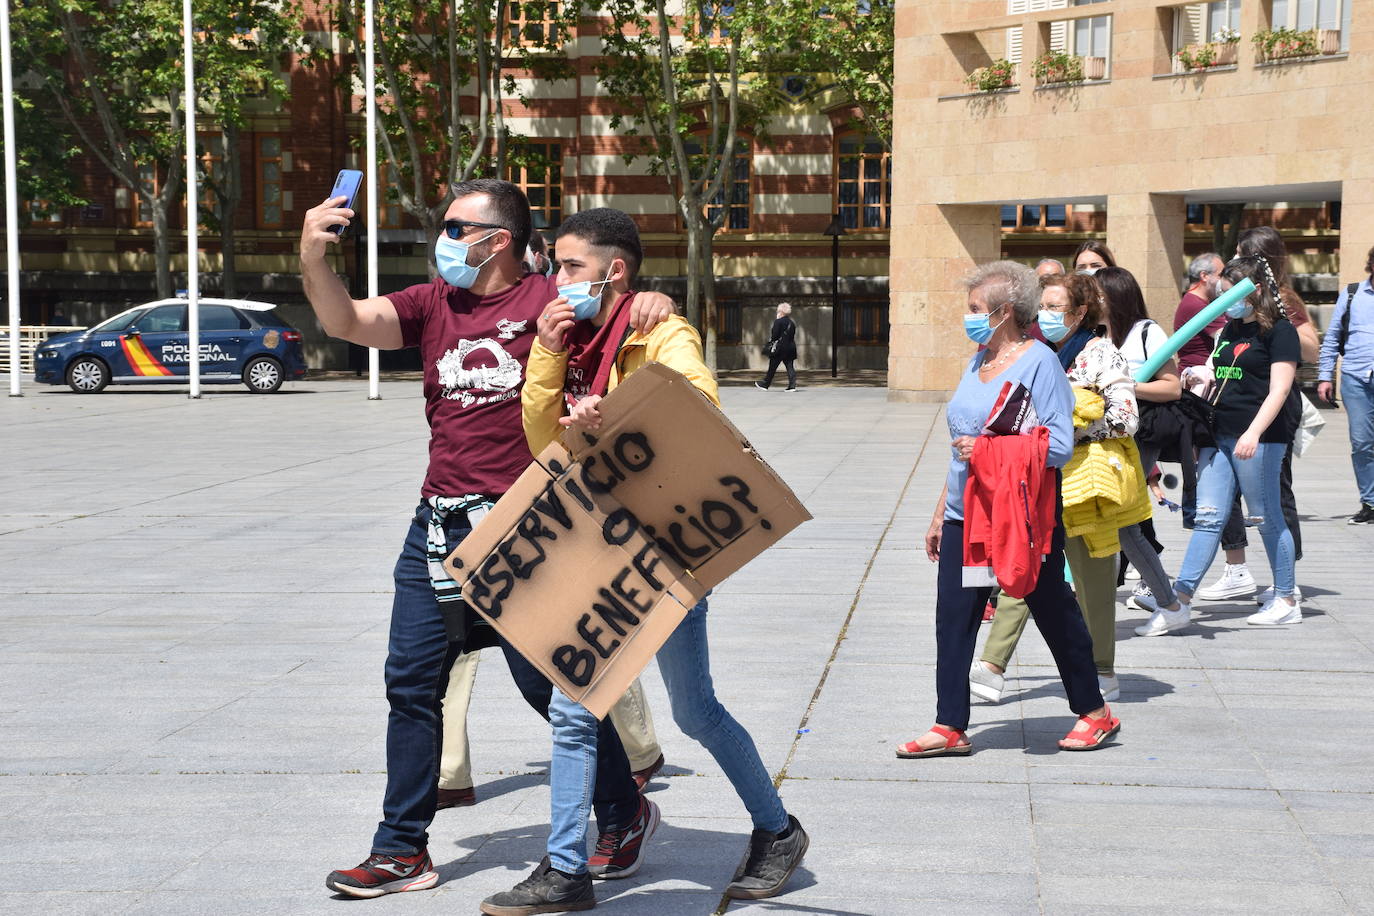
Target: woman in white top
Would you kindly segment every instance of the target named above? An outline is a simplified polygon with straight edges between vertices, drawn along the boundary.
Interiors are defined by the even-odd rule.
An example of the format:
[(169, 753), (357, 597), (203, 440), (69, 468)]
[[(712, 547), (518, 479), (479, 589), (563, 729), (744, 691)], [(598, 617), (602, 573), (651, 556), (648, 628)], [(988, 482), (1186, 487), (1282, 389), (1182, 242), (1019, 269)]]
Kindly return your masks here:
[[(1149, 317), (1139, 285), (1129, 271), (1119, 267), (1104, 267), (1094, 276), (1104, 293), (1106, 323), (1111, 340), (1128, 362), (1133, 377), (1149, 356), (1165, 344), (1169, 335)], [(1136, 602), (1152, 613), (1151, 622), (1135, 630), (1140, 635), (1158, 635), (1187, 626), (1189, 606), (1179, 603), (1157, 554), (1138, 525), (1122, 529), (1119, 535), (1123, 551), (1131, 563), (1140, 572), (1151, 596), (1136, 594)], [(1147, 382), (1136, 382), (1135, 394), (1143, 414), (1149, 405), (1177, 401), (1181, 396), (1181, 384), (1175, 360), (1170, 359)], [(1159, 449), (1137, 440), (1143, 470), (1148, 474), (1158, 459)], [(1172, 612), (1168, 629), (1153, 624), (1163, 616), (1152, 614), (1161, 607)], [(1163, 596), (1171, 604), (1161, 605), (1158, 596)]]

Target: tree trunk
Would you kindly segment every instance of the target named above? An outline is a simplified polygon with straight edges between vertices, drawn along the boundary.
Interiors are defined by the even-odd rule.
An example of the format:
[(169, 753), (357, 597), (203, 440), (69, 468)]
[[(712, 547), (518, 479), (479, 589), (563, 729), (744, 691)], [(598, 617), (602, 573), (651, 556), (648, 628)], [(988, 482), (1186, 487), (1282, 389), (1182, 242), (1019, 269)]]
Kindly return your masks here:
[(223, 179), (221, 183), (224, 192), (219, 195), (221, 204), (220, 233), (222, 256), (222, 271), (221, 278), (222, 294), (227, 298), (239, 298), (236, 269), (235, 224), (238, 206), (242, 196), (240, 136), (239, 126), (226, 124), (221, 131)]
[(155, 250), (156, 279), (157, 297), (163, 299), (173, 297), (174, 288), (171, 270), (170, 231), (167, 210), (160, 195), (156, 198), (146, 195), (145, 200), (148, 204), (152, 216)]
[(1213, 224), (1213, 247), (1224, 263), (1228, 261), (1234, 256), (1242, 223), (1245, 204), (1212, 204)]
[(701, 289), (700, 258), (700, 219), (693, 219), (690, 209), (684, 207), (684, 220), (687, 232), (687, 292), (684, 307), (685, 317), (688, 323), (703, 331), (701, 320)]
[(446, 194), (445, 201), (441, 206), (433, 208), (427, 208), (419, 218), (422, 226), (427, 255), (426, 262), (429, 280), (434, 279), (438, 274), (434, 251), (434, 243), (442, 229), (444, 214), (447, 210), (449, 199)]
[(716, 299), (713, 254), (713, 239), (715, 227), (706, 222), (702, 229), (699, 270), (702, 284), (702, 331), (704, 358), (707, 366), (714, 372), (717, 367), (717, 304)]

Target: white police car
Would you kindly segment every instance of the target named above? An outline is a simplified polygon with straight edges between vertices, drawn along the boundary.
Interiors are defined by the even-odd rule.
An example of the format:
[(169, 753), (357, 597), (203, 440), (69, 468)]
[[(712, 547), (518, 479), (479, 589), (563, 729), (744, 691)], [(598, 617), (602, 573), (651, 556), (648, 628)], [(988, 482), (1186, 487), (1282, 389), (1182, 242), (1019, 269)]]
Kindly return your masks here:
[[(131, 308), (89, 329), (56, 335), (43, 342), (35, 351), (35, 380), (41, 383), (66, 384), (77, 393), (98, 393), (111, 383), (167, 382), (188, 376), (190, 351), (187, 327), (187, 299), (164, 299)], [(285, 379), (302, 379), (306, 372), (300, 332), (272, 313), (275, 304), (255, 301), (203, 298), (199, 300), (200, 379), (207, 384), (243, 382), (254, 393), (276, 392)]]

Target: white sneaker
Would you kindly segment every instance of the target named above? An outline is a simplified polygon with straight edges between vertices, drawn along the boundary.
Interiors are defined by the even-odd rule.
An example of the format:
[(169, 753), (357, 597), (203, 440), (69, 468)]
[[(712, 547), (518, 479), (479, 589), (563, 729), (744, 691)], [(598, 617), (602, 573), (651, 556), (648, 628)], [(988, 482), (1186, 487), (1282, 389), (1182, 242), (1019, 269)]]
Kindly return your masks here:
[(1004, 675), (995, 673), (989, 669), (980, 659), (975, 658), (970, 666), (969, 681), (970, 692), (979, 698), (995, 704), (1000, 703), (1005, 683)]
[[(1256, 603), (1262, 607), (1272, 602), (1275, 596), (1275, 589), (1271, 586), (1256, 596)], [(1301, 602), (1302, 599), (1301, 588), (1295, 585), (1293, 593), (1293, 597)]]
[(1124, 574), (1124, 579), (1129, 580), (1139, 580), (1141, 576), (1138, 570), (1133, 566), (1129, 566)]
[(1301, 600), (1297, 598), (1292, 606), (1282, 599), (1273, 599), (1256, 613), (1246, 618), (1248, 624), (1258, 626), (1285, 626), (1299, 624), (1303, 622), (1301, 610)]
[(1099, 674), (1098, 678), (1100, 691), (1102, 694), (1104, 702), (1110, 702), (1117, 701), (1120, 696), (1120, 687), (1118, 678), (1114, 676), (1107, 677)]
[(1138, 636), (1160, 636), (1187, 627), (1190, 622), (1190, 604), (1180, 602), (1179, 610), (1173, 611), (1165, 609), (1158, 609), (1153, 612), (1146, 623), (1133, 629)]
[(1153, 594), (1149, 587), (1142, 582), (1136, 585), (1131, 596), (1128, 597), (1125, 603), (1128, 608), (1147, 611), (1154, 611), (1157, 606), (1153, 599)]
[(1198, 589), (1194, 596), (1196, 600), (1216, 601), (1253, 595), (1258, 588), (1246, 564), (1226, 564), (1224, 571), (1220, 578), (1212, 584)]

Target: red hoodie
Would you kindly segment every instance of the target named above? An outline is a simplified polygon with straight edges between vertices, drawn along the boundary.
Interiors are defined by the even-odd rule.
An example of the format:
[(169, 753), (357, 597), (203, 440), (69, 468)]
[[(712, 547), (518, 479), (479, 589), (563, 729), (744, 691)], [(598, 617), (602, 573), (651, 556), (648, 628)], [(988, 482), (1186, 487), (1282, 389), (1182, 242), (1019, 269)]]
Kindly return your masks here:
[(1056, 525), (1057, 471), (1045, 465), (1049, 440), (1049, 429), (1039, 425), (1025, 435), (979, 436), (971, 457), (964, 499), (964, 567), (991, 567), (1003, 592), (1014, 598), (1023, 598), (1034, 589), (1044, 556), (1048, 555)]

